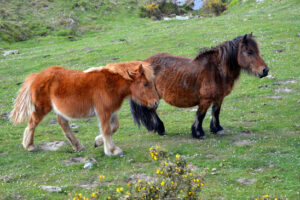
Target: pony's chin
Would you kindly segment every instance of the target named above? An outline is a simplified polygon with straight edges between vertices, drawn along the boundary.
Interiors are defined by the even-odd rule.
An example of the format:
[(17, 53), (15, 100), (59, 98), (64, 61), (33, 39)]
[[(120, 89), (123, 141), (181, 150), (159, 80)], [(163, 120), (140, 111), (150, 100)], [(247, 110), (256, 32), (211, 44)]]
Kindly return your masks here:
[(150, 107), (147, 105), (143, 103), (137, 99), (132, 97), (131, 99), (136, 103), (141, 106), (148, 108), (150, 110), (156, 110), (156, 108), (154, 109), (151, 107)]

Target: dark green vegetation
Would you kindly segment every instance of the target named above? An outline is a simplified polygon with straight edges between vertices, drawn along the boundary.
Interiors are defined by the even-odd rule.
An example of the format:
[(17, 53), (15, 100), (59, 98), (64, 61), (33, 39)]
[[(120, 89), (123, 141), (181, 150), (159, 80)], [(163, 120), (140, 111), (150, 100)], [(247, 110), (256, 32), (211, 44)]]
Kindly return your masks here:
[[(113, 11), (113, 14), (103, 15), (100, 20), (90, 20), (91, 26), (100, 28), (82, 35), (78, 34), (73, 38), (62, 36), (37, 37), (27, 41), (9, 44), (4, 42), (0, 43), (0, 51), (11, 49), (19, 50), (20, 54), (5, 57), (0, 55), (0, 187), (0, 199), (65, 199), (73, 197), (75, 193), (89, 194), (95, 190), (86, 190), (78, 185), (97, 181), (99, 173), (106, 176), (106, 181), (115, 185), (105, 187), (125, 186), (131, 174), (152, 174), (158, 166), (153, 164), (148, 154), (149, 147), (157, 145), (167, 148), (170, 152), (182, 154), (188, 161), (202, 170), (207, 167), (211, 169), (206, 176), (205, 185), (201, 194), (204, 199), (249, 199), (267, 194), (273, 197), (295, 199), (299, 198), (300, 141), (299, 137), (300, 127), (300, 58), (300, 37), (296, 37), (300, 32), (300, 5), (298, 0), (265, 0), (264, 3), (245, 2), (231, 7), (223, 16), (212, 18), (197, 18), (186, 21), (154, 21), (139, 18), (132, 14), (127, 15)], [(26, 125), (13, 126), (2, 114), (10, 111), (20, 83), (32, 72), (37, 72), (51, 65), (62, 65), (68, 68), (85, 69), (91, 66), (99, 66), (111, 62), (144, 59), (158, 52), (165, 52), (192, 57), (196, 55), (199, 48), (214, 46), (221, 42), (253, 31), (260, 46), (262, 56), (270, 68), (270, 73), (275, 79), (260, 79), (243, 73), (232, 93), (225, 99), (221, 114), (221, 122), (227, 133), (224, 137), (207, 134), (208, 138), (204, 141), (192, 140), (190, 133), (190, 127), (194, 118), (195, 111), (172, 107), (163, 102), (159, 105), (159, 113), (166, 126), (166, 138), (139, 129), (133, 125), (127, 100), (119, 113), (120, 128), (114, 137), (115, 143), (123, 149), (126, 157), (105, 157), (102, 148), (93, 148), (94, 139), (98, 132), (97, 119), (74, 121), (79, 126), (77, 136), (86, 148), (84, 152), (74, 153), (69, 144), (54, 152), (40, 150), (35, 153), (26, 152), (21, 145), (23, 132)], [(36, 130), (36, 146), (46, 141), (65, 140), (58, 124), (50, 125), (50, 121), (56, 117), (52, 114), (46, 117)], [(79, 155), (98, 160), (90, 171), (83, 170), (83, 164), (66, 166), (63, 161)], [(46, 192), (39, 189), (39, 185), (52, 185), (61, 187), (64, 192), (56, 194)], [(204, 130), (209, 133), (209, 113), (204, 122)], [(280, 92), (281, 88), (290, 88), (291, 92)], [(64, 2), (56, 6), (63, 10)], [(283, 85), (286, 80), (295, 80)]]

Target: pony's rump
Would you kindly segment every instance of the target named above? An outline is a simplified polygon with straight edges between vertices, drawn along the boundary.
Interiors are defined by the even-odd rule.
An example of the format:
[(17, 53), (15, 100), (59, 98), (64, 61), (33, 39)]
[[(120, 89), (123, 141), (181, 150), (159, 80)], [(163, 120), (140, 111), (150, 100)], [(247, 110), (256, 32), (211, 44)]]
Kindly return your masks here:
[(28, 77), (27, 78), (19, 91), (19, 93), (14, 103), (14, 107), (11, 113), (10, 117), (11, 119), (14, 123), (15, 124), (21, 123), (25, 121), (28, 121), (31, 115), (35, 110), (35, 107), (33, 103), (32, 98), (30, 91), (31, 85), (37, 75), (38, 74), (32, 74)]

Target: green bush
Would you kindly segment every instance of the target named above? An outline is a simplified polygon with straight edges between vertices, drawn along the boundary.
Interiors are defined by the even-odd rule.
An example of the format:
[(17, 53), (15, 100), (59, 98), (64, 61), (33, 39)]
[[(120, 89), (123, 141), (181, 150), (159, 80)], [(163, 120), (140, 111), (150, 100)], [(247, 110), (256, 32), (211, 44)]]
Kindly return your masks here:
[(207, 0), (204, 4), (203, 9), (202, 7), (203, 14), (208, 15), (217, 15), (217, 16), (219, 15), (227, 9), (227, 4), (223, 2), (221, 1), (223, 0)]
[(56, 35), (59, 36), (66, 36), (75, 35), (75, 31), (71, 29), (64, 29), (56, 31)]
[(233, 0), (229, 3), (229, 7), (231, 7), (237, 5), (239, 2), (239, 0)]

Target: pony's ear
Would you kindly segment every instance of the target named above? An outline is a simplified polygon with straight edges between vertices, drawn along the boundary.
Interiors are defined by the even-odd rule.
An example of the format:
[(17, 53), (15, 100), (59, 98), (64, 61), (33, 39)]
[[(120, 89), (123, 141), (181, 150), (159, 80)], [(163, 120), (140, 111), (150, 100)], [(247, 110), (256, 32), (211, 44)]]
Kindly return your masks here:
[(245, 45), (247, 42), (247, 38), (248, 36), (249, 35), (245, 34), (242, 40), (242, 41)]
[(144, 69), (142, 64), (140, 64), (138, 70), (138, 71), (141, 76), (144, 72)]
[(252, 39), (253, 36), (253, 33), (252, 31), (249, 35)]

